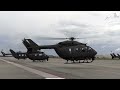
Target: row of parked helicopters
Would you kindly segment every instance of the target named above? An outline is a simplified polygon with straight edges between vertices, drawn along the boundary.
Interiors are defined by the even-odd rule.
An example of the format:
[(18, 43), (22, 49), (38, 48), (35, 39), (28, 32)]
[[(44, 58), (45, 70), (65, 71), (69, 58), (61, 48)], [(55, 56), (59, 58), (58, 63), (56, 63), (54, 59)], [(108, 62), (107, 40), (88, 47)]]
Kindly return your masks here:
[(41, 46), (40, 44), (40, 46), (33, 41), (32, 39), (25, 39), (25, 37), (22, 41), (22, 42), (27, 49), (27, 52), (16, 52), (11, 49), (10, 50), (11, 54), (6, 54), (2, 51), (0, 52), (4, 55), (2, 56), (11, 55), (14, 57), (18, 59), (24, 59), (29, 58), (29, 59), (34, 61), (37, 60), (47, 60), (48, 62), (49, 56), (47, 55), (43, 52), (41, 52), (41, 49), (54, 49), (58, 55), (58, 56), (67, 61), (66, 63), (68, 63), (68, 61), (72, 61), (73, 63), (77, 62), (82, 63), (90, 63), (94, 61), (95, 60), (95, 56), (97, 53), (94, 49), (84, 43), (82, 43), (74, 40), (76, 39), (80, 39), (78, 38), (71, 37), (69, 38), (53, 38), (56, 39), (69, 39), (64, 41), (63, 41), (53, 45), (43, 45)]
[[(13, 50), (12, 49), (9, 50), (11, 53), (8, 53), (7, 54), (3, 52), (3, 50), (1, 51), (2, 54), (5, 57), (6, 56), (6, 57), (10, 57), (13, 56), (15, 58), (19, 60), (19, 59), (26, 59), (29, 58), (31, 60), (35, 61), (35, 60), (44, 61), (47, 60), (48, 61), (48, 58), (50, 57), (43, 52), (41, 52), (40, 50), (35, 50), (35, 49), (32, 49), (30, 48), (31, 47), (31, 44), (34, 44), (35, 45), (36, 44), (37, 45), (36, 43), (33, 42), (30, 44), (26, 41), (27, 39), (25, 39), (23, 40), (23, 43), (25, 45), (26, 48), (30, 48), (30, 49), (27, 50), (27, 52), (21, 52), (20, 50), (19, 52), (16, 52)], [(30, 39), (32, 41), (31, 39)], [(30, 49), (31, 49), (31, 50)]]
[(114, 53), (110, 53), (110, 54), (113, 60), (114, 59), (116, 58), (120, 59), (120, 54), (117, 53), (117, 55)]

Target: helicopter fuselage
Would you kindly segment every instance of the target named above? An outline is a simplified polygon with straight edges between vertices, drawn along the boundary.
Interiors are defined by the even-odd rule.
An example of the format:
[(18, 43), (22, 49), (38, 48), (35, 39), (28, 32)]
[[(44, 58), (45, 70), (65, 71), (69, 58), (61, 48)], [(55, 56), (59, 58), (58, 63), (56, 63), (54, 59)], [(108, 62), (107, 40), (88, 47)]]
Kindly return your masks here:
[(20, 59), (26, 59), (27, 57), (25, 51), (24, 53), (22, 52), (14, 52), (11, 48), (10, 51), (13, 57), (19, 60)]
[(80, 43), (76, 41), (64, 41), (62, 42), (61, 42), (55, 45), (49, 45), (43, 46), (39, 46), (39, 49), (54, 49), (58, 55), (62, 58), (66, 60), (81, 60), (90, 59), (94, 59), (96, 54), (98, 53), (94, 50), (94, 49), (89, 46), (85, 45), (87, 44)]
[(49, 55), (48, 57), (45, 53), (41, 52), (35, 52), (29, 53), (29, 52), (26, 54), (29, 59), (34, 60), (45, 60), (45, 58), (48, 62)]

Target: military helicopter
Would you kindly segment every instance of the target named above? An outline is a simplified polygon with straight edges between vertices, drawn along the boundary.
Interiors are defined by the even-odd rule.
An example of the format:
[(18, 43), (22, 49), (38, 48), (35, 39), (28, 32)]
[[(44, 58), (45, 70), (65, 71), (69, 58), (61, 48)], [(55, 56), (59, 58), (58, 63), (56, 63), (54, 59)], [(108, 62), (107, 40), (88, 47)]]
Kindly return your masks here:
[(6, 54), (5, 51), (4, 53), (2, 48), (1, 52), (4, 58), (5, 57), (9, 57), (13, 55), (9, 53)]
[[(43, 52), (42, 52), (39, 50), (32, 48), (33, 45), (28, 43), (29, 42), (24, 41), (26, 40), (24, 38), (23, 43), (27, 49), (26, 55), (29, 59), (33, 60), (33, 62), (36, 60), (43, 61), (47, 60), (48, 61), (49, 56), (47, 55)], [(34, 46), (37, 47), (38, 45), (34, 43)]]
[(11, 49), (10, 50), (11, 54), (12, 52), (13, 57), (19, 60), (20, 59), (25, 59), (30, 58), (28, 59), (33, 60), (33, 62), (36, 60), (42, 61), (46, 59), (47, 59), (47, 62), (49, 57), (45, 54), (43, 53), (45, 52), (37, 51), (31, 53), (29, 52), (16, 52)]
[(19, 52), (21, 51), (17, 52), (16, 52), (11, 49), (8, 51), (10, 51), (13, 57), (19, 60), (20, 59), (26, 59), (27, 57), (25, 52)]
[[(78, 38), (71, 37), (69, 38), (52, 38), (55, 39), (70, 39), (62, 42), (60, 42), (54, 45), (44, 45), (40, 46), (36, 45), (37, 44), (30, 39), (24, 39), (23, 41), (30, 44), (32, 47), (28, 47), (27, 45), (27, 48), (31, 50), (32, 53), (32, 49), (38, 50), (45, 49), (54, 49), (59, 56), (64, 59), (68, 61), (65, 63), (68, 63), (69, 59), (71, 62), (72, 60), (74, 64), (75, 62), (73, 61), (79, 61), (80, 64), (81, 63), (88, 63), (93, 62), (94, 59), (95, 61), (95, 56), (97, 53), (94, 49), (89, 46), (86, 45), (86, 44), (78, 42), (79, 41), (73, 41), (76, 39), (80, 39)], [(83, 62), (80, 62), (81, 61), (83, 60)]]
[(120, 59), (120, 54), (117, 54), (117, 55), (114, 53), (110, 53), (110, 54), (112, 58), (112, 59), (116, 58)]

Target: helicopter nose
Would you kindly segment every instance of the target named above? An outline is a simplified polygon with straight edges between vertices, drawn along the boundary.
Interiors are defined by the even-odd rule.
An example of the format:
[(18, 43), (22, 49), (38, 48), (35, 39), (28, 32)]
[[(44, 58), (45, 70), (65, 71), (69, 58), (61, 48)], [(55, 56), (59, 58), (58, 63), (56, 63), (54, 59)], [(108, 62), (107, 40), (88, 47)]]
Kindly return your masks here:
[(94, 49), (94, 53), (96, 56), (97, 53)]

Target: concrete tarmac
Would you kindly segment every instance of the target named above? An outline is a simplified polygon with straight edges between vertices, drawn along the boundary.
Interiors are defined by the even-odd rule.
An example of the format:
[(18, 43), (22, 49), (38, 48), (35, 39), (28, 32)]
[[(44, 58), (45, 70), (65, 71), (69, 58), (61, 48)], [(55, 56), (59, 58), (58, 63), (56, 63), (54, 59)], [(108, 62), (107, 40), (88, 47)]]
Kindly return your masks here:
[(10, 64), (3, 61), (2, 62), (0, 58), (0, 79), (40, 79), (44, 78), (37, 75), (24, 70), (15, 66)]
[(43, 62), (38, 61), (34, 62), (33, 61), (28, 59), (24, 60), (22, 59), (18, 60), (12, 57), (0, 57), (0, 79), (52, 79), (50, 78), (55, 79), (53, 78), (58, 79), (120, 79), (120, 60), (96, 60), (91, 63), (73, 63), (65, 64), (66, 61), (62, 59), (56, 58), (49, 58), (49, 61)]

